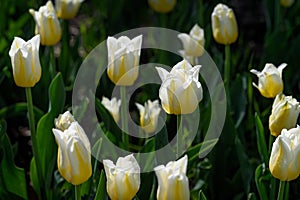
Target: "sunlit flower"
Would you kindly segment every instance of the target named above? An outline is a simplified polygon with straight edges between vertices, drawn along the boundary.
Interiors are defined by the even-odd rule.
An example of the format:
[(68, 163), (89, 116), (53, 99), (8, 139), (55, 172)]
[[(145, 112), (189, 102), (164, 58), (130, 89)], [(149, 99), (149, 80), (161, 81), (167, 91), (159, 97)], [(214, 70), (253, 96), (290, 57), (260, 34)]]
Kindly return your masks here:
[(151, 8), (157, 12), (162, 13), (167, 13), (171, 11), (172, 11), (176, 4), (176, 0), (148, 0), (148, 4), (149, 4)]
[(72, 114), (68, 111), (64, 112), (66, 113), (61, 114), (54, 120), (55, 126), (58, 129), (64, 131), (64, 130), (68, 129), (71, 124), (71, 123), (75, 122), (75, 120)]
[(81, 4), (84, 0), (55, 0), (55, 7), (58, 18), (67, 19), (71, 19), (75, 17), (79, 9)]
[(120, 112), (119, 112), (121, 104), (121, 100), (119, 99), (118, 101), (114, 96), (111, 100), (107, 99), (109, 98), (103, 97), (101, 102), (104, 107), (108, 110), (113, 117), (116, 123), (120, 120), (119, 119)]

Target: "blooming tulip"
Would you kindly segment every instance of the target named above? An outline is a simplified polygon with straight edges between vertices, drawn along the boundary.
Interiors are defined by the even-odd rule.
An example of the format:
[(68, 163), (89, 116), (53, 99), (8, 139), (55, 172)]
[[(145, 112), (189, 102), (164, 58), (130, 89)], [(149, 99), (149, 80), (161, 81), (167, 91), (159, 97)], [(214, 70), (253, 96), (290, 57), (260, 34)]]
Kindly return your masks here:
[(115, 97), (110, 100), (108, 98), (104, 97), (103, 97), (101, 102), (104, 107), (108, 110), (113, 117), (116, 123), (119, 121), (119, 109), (121, 105), (121, 100), (117, 100)]
[(284, 94), (280, 94), (278, 95), (277, 95), (274, 101), (272, 108), (272, 112), (269, 118), (269, 127), (270, 131), (273, 136), (277, 136), (281, 133), (282, 129), (289, 129), (295, 127), (300, 110), (299, 102), (291, 96), (285, 96)]
[(204, 32), (202, 28), (200, 28), (196, 23), (191, 30), (189, 34), (184, 33), (178, 34), (178, 38), (182, 41), (184, 49), (185, 55), (189, 56), (193, 56), (197, 57), (202, 55), (204, 52), (204, 45), (205, 43)]
[(59, 117), (55, 119), (55, 127), (60, 130), (64, 131), (64, 130), (68, 129), (72, 122), (75, 122), (75, 120), (72, 114), (68, 111), (67, 111), (64, 113), (59, 115)]
[(187, 158), (186, 154), (185, 156), (177, 161), (173, 161), (169, 162), (166, 166), (162, 165), (158, 166), (154, 168), (158, 181), (157, 200), (170, 200), (168, 199), (177, 200), (190, 200), (189, 185), (188, 179), (186, 175), (187, 167)]
[(141, 48), (142, 42), (142, 35), (136, 37), (131, 40), (127, 36), (122, 36), (117, 39), (113, 37), (108, 37), (107, 41), (108, 55), (108, 68), (107, 70), (108, 76), (112, 82), (113, 82), (117, 85), (127, 86), (132, 85), (138, 76), (138, 67)]
[(159, 104), (158, 100), (153, 101), (148, 100), (143, 106), (140, 104), (136, 103), (136, 105), (139, 111), (140, 115), (140, 124), (142, 128), (146, 133), (150, 133), (155, 131), (157, 126), (158, 117), (161, 110), (160, 106), (159, 108)]
[(293, 5), (294, 1), (295, 0), (280, 0), (280, 4), (284, 7), (289, 7)]
[(30, 14), (34, 17), (36, 24), (35, 33), (41, 35), (41, 44), (49, 46), (54, 45), (60, 41), (61, 37), (61, 29), (60, 24), (55, 11), (53, 5), (51, 1), (48, 1), (45, 6), (41, 6), (37, 12), (32, 9), (29, 10)]
[(148, 0), (148, 4), (149, 4), (151, 8), (157, 12), (162, 13), (167, 13), (171, 11), (172, 11), (176, 4), (176, 0)]
[(297, 128), (293, 128), (289, 130), (283, 129), (280, 135), (278, 136), (273, 144), (269, 163), (269, 167), (271, 172), (273, 176), (283, 181), (288, 181), (296, 179), (299, 176), (300, 170), (300, 128), (298, 125)]
[(288, 65), (284, 63), (277, 68), (272, 64), (268, 63), (267, 63), (264, 68), (262, 72), (260, 72), (254, 69), (250, 70), (253, 74), (257, 75), (259, 80), (258, 83), (258, 87), (254, 82), (253, 84), (260, 92), (264, 97), (269, 98), (274, 98), (277, 94), (282, 93), (283, 89), (282, 73), (283, 69)]
[(41, 74), (41, 67), (39, 57), (40, 35), (36, 35), (31, 39), (26, 42), (22, 39), (18, 37), (15, 37), (10, 49), (9, 53), (13, 70), (13, 74), (14, 80), (17, 86), (24, 87), (32, 87), (40, 80)]
[(199, 72), (201, 66), (199, 65), (192, 67), (185, 59), (175, 65), (170, 72), (169, 72), (162, 68), (156, 67), (157, 70), (162, 82), (161, 86), (159, 90), (159, 95), (162, 105), (163, 109), (169, 114), (188, 114), (194, 112), (202, 98), (202, 93), (203, 93), (201, 84), (198, 80)]
[(219, 43), (225, 45), (233, 43), (237, 40), (238, 34), (238, 29), (236, 19), (234, 13), (231, 8), (230, 8), (223, 4), (219, 3), (214, 9), (212, 15), (211, 14), (212, 24), (212, 30), (214, 39)]
[(103, 163), (107, 179), (107, 190), (108, 194), (112, 200), (131, 200), (135, 196), (139, 189), (140, 183), (140, 168), (136, 160), (132, 154), (125, 157), (119, 157), (115, 165), (111, 160), (103, 160)]
[(76, 122), (72, 122), (68, 129), (62, 131), (58, 129), (52, 129), (54, 135), (56, 139), (58, 146), (58, 155), (57, 160), (58, 170), (63, 178), (69, 182), (74, 185), (78, 185), (88, 180), (92, 173), (91, 157), (90, 153), (91, 149), (89, 140), (81, 126)]
[(70, 19), (74, 18), (78, 11), (81, 4), (84, 0), (56, 0), (55, 3), (56, 12), (58, 17), (59, 18), (66, 19)]

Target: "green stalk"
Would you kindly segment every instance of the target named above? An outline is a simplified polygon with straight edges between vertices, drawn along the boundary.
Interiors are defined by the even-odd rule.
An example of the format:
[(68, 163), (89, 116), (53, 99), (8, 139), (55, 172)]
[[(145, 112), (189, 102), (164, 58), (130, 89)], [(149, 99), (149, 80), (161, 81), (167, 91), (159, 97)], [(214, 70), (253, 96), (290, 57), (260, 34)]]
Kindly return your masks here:
[(39, 154), (38, 155), (37, 137), (35, 127), (35, 122), (34, 118), (33, 105), (31, 89), (30, 87), (26, 88), (25, 89), (26, 93), (27, 105), (29, 116), (29, 126), (31, 134), (32, 147), (33, 155), (35, 159), (36, 168), (37, 172), (39, 189), (41, 191), (38, 191), (38, 192), (42, 199), (45, 199), (45, 194), (43, 189), (40, 189), (44, 187), (41, 187), (43, 183), (42, 172), (41, 164)]
[(121, 117), (123, 133), (122, 136), (122, 140), (125, 146), (125, 148), (128, 148), (129, 144), (128, 129), (127, 108), (126, 99), (127, 101), (126, 94), (126, 88), (125, 86), (121, 86), (120, 88), (121, 98)]
[(177, 139), (176, 141), (177, 145), (176, 154), (176, 158), (179, 158), (180, 154), (179, 156), (181, 149), (181, 143), (182, 145), (181, 141), (181, 137), (179, 137), (183, 134), (181, 128), (183, 127), (179, 125), (181, 125), (181, 115), (179, 115), (181, 114), (177, 115), (177, 132), (176, 136), (177, 134)]
[(225, 58), (224, 75), (224, 80), (226, 92), (226, 96), (228, 104), (230, 105), (230, 97), (229, 88), (230, 72), (231, 64), (230, 62), (231, 58), (230, 45), (228, 44), (226, 45), (225, 46)]
[(279, 189), (278, 194), (277, 200), (283, 200), (284, 198), (283, 199), (284, 195), (284, 191), (286, 182), (284, 181), (280, 181)]
[(51, 78), (53, 79), (55, 77), (56, 73), (56, 63), (54, 53), (54, 48), (53, 46), (49, 46), (50, 54), (50, 70)]
[(80, 186), (81, 185), (77, 185), (73, 186), (75, 187), (75, 200), (81, 200)]

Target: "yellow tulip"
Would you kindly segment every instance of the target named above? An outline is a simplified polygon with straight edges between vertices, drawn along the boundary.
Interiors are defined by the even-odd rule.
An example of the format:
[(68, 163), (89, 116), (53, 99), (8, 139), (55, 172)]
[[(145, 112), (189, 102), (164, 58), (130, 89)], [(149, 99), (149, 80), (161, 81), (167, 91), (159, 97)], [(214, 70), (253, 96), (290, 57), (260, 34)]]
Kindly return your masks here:
[(289, 7), (293, 5), (294, 1), (295, 0), (280, 0), (280, 4), (284, 7)]
[(136, 160), (132, 154), (125, 157), (119, 157), (115, 165), (111, 160), (103, 160), (103, 163), (106, 175), (107, 181), (107, 190), (109, 197), (113, 200), (131, 200), (135, 196), (139, 189), (140, 185), (140, 168)]
[(190, 198), (189, 187), (189, 183), (188, 179), (186, 175), (187, 167), (187, 157), (185, 154), (185, 156), (177, 161), (173, 161), (169, 162), (166, 166), (162, 165), (158, 166), (154, 168), (158, 181), (157, 200), (189, 200)]
[(217, 42), (225, 45), (233, 43), (237, 40), (238, 36), (238, 29), (236, 19), (234, 13), (231, 8), (230, 8), (223, 4), (219, 3), (214, 9), (212, 15), (211, 14), (213, 36), (216, 41)]
[(254, 82), (253, 84), (260, 92), (264, 97), (269, 98), (274, 98), (277, 94), (282, 93), (283, 89), (282, 73), (283, 69), (288, 65), (284, 63), (277, 68), (272, 64), (268, 63), (267, 63), (264, 68), (262, 72), (260, 72), (254, 69), (253, 69), (249, 71), (258, 76), (258, 87)]
[(75, 120), (72, 114), (68, 111), (67, 111), (64, 113), (59, 115), (58, 118), (56, 118), (54, 122), (55, 122), (55, 127), (60, 130), (64, 131), (64, 130), (68, 129), (71, 124), (71, 123), (75, 122)]
[(161, 86), (159, 90), (159, 95), (162, 105), (163, 109), (169, 114), (177, 114), (175, 115), (184, 114), (188, 114), (194, 112), (202, 98), (203, 93), (201, 84), (198, 80), (199, 72), (201, 66), (199, 65), (192, 67), (185, 59), (175, 65), (170, 72), (169, 72), (162, 68), (156, 67), (157, 70), (162, 82)]
[(55, 5), (56, 11), (58, 18), (67, 19), (71, 19), (75, 17), (78, 11), (81, 4), (84, 0), (55, 0)]
[(274, 177), (279, 179), (282, 181), (290, 181), (295, 179), (299, 176), (300, 170), (300, 128), (298, 125), (297, 128), (293, 128), (289, 130), (283, 129), (280, 135), (278, 136), (273, 144), (269, 163), (269, 167), (271, 172)]
[(10, 49), (9, 53), (13, 70), (13, 74), (14, 80), (17, 86), (24, 87), (32, 87), (40, 80), (41, 74), (41, 67), (39, 57), (40, 35), (36, 35), (31, 39), (26, 42), (22, 39), (18, 37), (15, 37)]
[(277, 95), (274, 101), (272, 108), (272, 112), (269, 118), (269, 128), (272, 135), (277, 137), (280, 133), (281, 133), (282, 129), (289, 129), (295, 127), (300, 110), (299, 102), (291, 96), (285, 96), (284, 94), (280, 94), (278, 95)]
[(60, 41), (61, 37), (61, 29), (59, 21), (56, 15), (56, 14), (55, 10), (51, 1), (48, 1), (45, 6), (41, 6), (37, 12), (32, 9), (29, 10), (30, 14), (34, 17), (36, 24), (35, 33), (41, 35), (41, 44), (49, 46), (57, 44)]
[(193, 56), (197, 57), (201, 56), (204, 52), (204, 45), (205, 43), (204, 32), (202, 28), (200, 28), (196, 23), (191, 30), (189, 34), (184, 33), (178, 34), (178, 38), (180, 39), (183, 44), (185, 55), (189, 56)]
[(167, 13), (171, 11), (172, 11), (176, 4), (176, 0), (148, 0), (148, 3), (153, 10), (160, 13)]
[(90, 153), (91, 149), (89, 140), (81, 126), (76, 121), (71, 123), (67, 130), (62, 131), (58, 129), (52, 129), (54, 135), (56, 139), (58, 146), (58, 155), (57, 160), (58, 170), (63, 178), (73, 185), (78, 185), (88, 180), (92, 173), (91, 157)]
[(141, 48), (142, 42), (142, 35), (136, 37), (131, 40), (127, 36), (122, 36), (117, 39), (113, 37), (108, 37), (107, 41), (108, 57), (108, 68), (107, 70), (108, 76), (112, 82), (113, 82), (117, 85), (127, 86), (132, 85), (138, 76), (138, 68)]
[(136, 103), (136, 105), (139, 111), (140, 115), (140, 123), (141, 127), (146, 133), (150, 133), (155, 132), (155, 131), (157, 127), (157, 123), (160, 111), (161, 111), (161, 107), (160, 109), (158, 100), (153, 101), (149, 100), (146, 102), (145, 102), (144, 106), (140, 104)]
[(109, 98), (103, 97), (101, 102), (104, 107), (108, 110), (113, 117), (116, 123), (118, 123), (119, 119), (119, 115), (120, 115), (119, 109), (121, 105), (121, 100), (117, 100), (114, 96), (111, 100), (107, 99)]

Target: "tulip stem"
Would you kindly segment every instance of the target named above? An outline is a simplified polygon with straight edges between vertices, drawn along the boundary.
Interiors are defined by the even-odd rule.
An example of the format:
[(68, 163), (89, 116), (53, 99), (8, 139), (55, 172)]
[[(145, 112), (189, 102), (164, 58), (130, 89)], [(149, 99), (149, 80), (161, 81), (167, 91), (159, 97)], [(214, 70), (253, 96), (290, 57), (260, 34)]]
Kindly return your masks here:
[(75, 200), (81, 200), (80, 186), (81, 185), (75, 185)]
[(182, 132), (181, 119), (181, 115), (177, 115), (177, 135), (176, 133), (177, 137), (177, 141), (176, 139), (177, 144), (176, 153), (176, 158), (179, 158), (181, 150), (181, 139), (180, 137), (183, 133)]
[(42, 196), (42, 199), (46, 199), (43, 197), (45, 197), (43, 189), (40, 189), (43, 187), (41, 187), (43, 183), (42, 178), (42, 171), (40, 159), (38, 152), (37, 139), (37, 137), (35, 127), (35, 122), (34, 118), (33, 105), (31, 89), (30, 87), (27, 88), (25, 88), (26, 93), (27, 105), (29, 116), (29, 126), (31, 134), (32, 147), (33, 155), (34, 156), (38, 179), (39, 190), (41, 190), (37, 192)]
[(50, 70), (51, 78), (53, 79), (55, 77), (56, 73), (56, 63), (54, 53), (54, 47), (52, 46), (49, 47), (50, 53)]
[(230, 97), (229, 88), (230, 72), (231, 62), (230, 64), (231, 57), (230, 46), (228, 43), (226, 46), (225, 44), (225, 58), (224, 75), (224, 80), (225, 84), (226, 94), (227, 101), (229, 104), (230, 106)]
[(125, 86), (121, 86), (120, 88), (121, 98), (121, 113), (122, 119), (121, 117), (122, 124), (122, 128), (123, 132), (122, 136), (122, 140), (125, 146), (125, 148), (128, 148), (129, 142), (129, 138), (127, 133), (128, 131), (128, 127), (127, 110), (127, 103), (126, 92), (126, 88)]
[(283, 199), (284, 195), (284, 191), (286, 182), (284, 181), (280, 181), (278, 195), (277, 200), (283, 200), (284, 198)]

